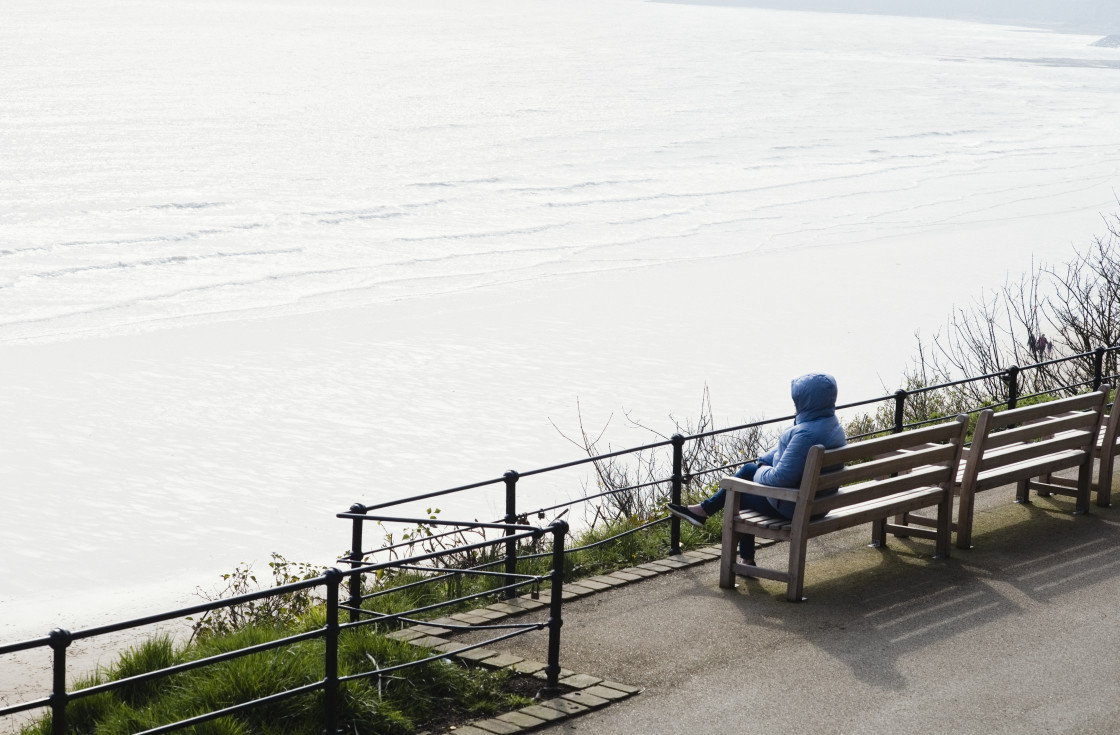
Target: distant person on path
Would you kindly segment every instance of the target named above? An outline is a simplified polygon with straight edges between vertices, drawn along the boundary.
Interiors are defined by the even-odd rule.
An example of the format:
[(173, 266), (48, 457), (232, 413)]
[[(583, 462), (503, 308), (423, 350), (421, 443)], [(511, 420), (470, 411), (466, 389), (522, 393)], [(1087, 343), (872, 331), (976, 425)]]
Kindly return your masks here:
[[(768, 486), (795, 488), (799, 486), (809, 450), (814, 445), (821, 444), (828, 450), (846, 445), (846, 436), (835, 414), (838, 389), (835, 379), (828, 374), (814, 373), (800, 376), (792, 381), (791, 392), (796, 411), (795, 424), (782, 433), (776, 446), (753, 462), (745, 463), (733, 476)], [(703, 526), (707, 517), (724, 508), (726, 491), (721, 490), (698, 504), (687, 506), (671, 503), (667, 507), (671, 514), (697, 526)], [(792, 520), (796, 503), (789, 501), (781, 501), (751, 494), (742, 494), (740, 507)], [(741, 535), (739, 552), (741, 564), (754, 565), (754, 536)], [(834, 493), (836, 488), (818, 491), (818, 497)]]
[(1028, 330), (1028, 335), (1027, 346), (1032, 356), (1036, 359), (1038, 358), (1038, 343), (1032, 331)]
[(1050, 350), (1051, 346), (1044, 333), (1040, 335), (1037, 345), (1038, 349), (1038, 355), (1039, 359), (1045, 358)]

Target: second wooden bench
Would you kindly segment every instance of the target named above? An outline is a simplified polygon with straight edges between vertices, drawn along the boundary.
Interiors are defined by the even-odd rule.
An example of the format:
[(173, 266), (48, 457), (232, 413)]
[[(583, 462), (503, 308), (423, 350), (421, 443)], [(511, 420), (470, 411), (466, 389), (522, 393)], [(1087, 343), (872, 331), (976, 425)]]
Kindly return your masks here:
[[(1098, 440), (1108, 386), (1102, 390), (1058, 400), (999, 412), (986, 408), (979, 415), (971, 444), (964, 453), (963, 464), (957, 475), (955, 486), (960, 496), (956, 525), (956, 547), (963, 549), (971, 548), (975, 497), (977, 493), (1002, 486), (1016, 485), (1016, 502), (1029, 502), (1029, 492), (1033, 490), (1043, 495), (1066, 494), (1076, 497), (1075, 513), (1087, 513), (1089, 507), (1094, 449)], [(1051, 480), (1050, 474), (1070, 468), (1078, 468), (1077, 482), (1067, 483)], [(933, 525), (934, 519), (909, 514), (899, 519), (900, 524)]]

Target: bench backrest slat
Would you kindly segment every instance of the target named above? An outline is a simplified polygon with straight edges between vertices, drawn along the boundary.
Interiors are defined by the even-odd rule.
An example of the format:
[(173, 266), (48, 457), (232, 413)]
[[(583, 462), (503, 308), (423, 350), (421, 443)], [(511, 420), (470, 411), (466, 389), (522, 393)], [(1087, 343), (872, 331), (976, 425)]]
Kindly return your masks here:
[(912, 430), (877, 438), (862, 440), (835, 449), (825, 450), (825, 466), (847, 463), (885, 455), (925, 443), (938, 443), (951, 440), (960, 431), (955, 417), (933, 426)]
[[(1005, 422), (991, 422), (989, 434), (984, 444), (988, 450), (1012, 444), (1031, 441), (1065, 431), (1086, 430), (1095, 426), (1099, 420), (1094, 408), (1065, 413), (1011, 428), (999, 428), (1009, 425)], [(1001, 415), (996, 413), (997, 418)]]
[(1098, 411), (1103, 404), (1104, 395), (1101, 391), (1096, 391), (1053, 401), (994, 413), (994, 417), (990, 421), (990, 431), (995, 432), (1016, 424), (1026, 424), (1036, 422), (1049, 417), (1076, 411)]
[[(829, 509), (862, 501), (858, 498), (874, 499), (916, 487), (943, 484), (949, 488), (955, 476), (957, 460), (967, 426), (967, 417), (962, 415), (942, 424), (851, 444), (844, 447), (828, 450), (819, 445), (811, 448), (799, 492), (798, 509), (805, 508), (809, 514), (820, 512), (826, 508), (816, 503), (827, 502)], [(815, 496), (818, 489), (854, 484), (865, 483), (860, 488), (816, 501)], [(892, 484), (887, 475), (912, 473), (920, 468), (930, 470), (921, 474), (924, 482), (911, 486), (908, 480)], [(834, 471), (821, 473), (820, 468), (840, 465), (845, 462), (857, 462)]]
[[(823, 487), (838, 487), (902, 472), (925, 465), (942, 465), (952, 462), (956, 457), (956, 448), (951, 444), (938, 443), (914, 448), (910, 451), (847, 466), (842, 469), (821, 474), (817, 489)], [(826, 455), (825, 462), (830, 461)]]
[(1091, 452), (1096, 440), (1096, 432), (1087, 430), (1065, 433), (1057, 437), (1007, 447), (998, 452), (984, 452), (979, 465), (979, 471), (982, 472), (1029, 460), (1035, 459), (1066, 450), (1077, 450), (1083, 453)]
[(898, 476), (870, 480), (843, 487), (835, 494), (814, 500), (812, 511), (814, 515), (846, 506), (887, 497), (918, 488), (943, 485), (951, 481), (951, 474), (955, 474), (955, 468), (934, 465), (919, 468)]

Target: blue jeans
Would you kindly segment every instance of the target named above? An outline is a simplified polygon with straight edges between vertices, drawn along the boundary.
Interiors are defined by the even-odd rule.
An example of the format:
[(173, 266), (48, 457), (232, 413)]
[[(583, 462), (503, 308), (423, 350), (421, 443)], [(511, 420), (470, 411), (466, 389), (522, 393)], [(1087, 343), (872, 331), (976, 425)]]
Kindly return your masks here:
[[(741, 510), (752, 510), (773, 515), (779, 515), (778, 511), (772, 506), (767, 498), (753, 494), (743, 493), (740, 500)], [(726, 491), (721, 488), (718, 492), (700, 503), (705, 513), (710, 516), (724, 508), (725, 503)], [(742, 534), (739, 541), (739, 553), (741, 559), (754, 560), (755, 540), (754, 535)], [(747, 462), (735, 473), (735, 477), (746, 480), (751, 480), (758, 468), (757, 463)]]

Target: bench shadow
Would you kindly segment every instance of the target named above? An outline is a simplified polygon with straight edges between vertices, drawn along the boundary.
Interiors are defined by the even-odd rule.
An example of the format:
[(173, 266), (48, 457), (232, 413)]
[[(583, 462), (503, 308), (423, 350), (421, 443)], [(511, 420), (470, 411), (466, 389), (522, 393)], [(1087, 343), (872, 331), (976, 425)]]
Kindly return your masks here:
[[(1028, 505), (1017, 505), (986, 511), (973, 536), (974, 549), (954, 550), (950, 559), (934, 560), (930, 541), (892, 537), (884, 549), (852, 548), (851, 537), (842, 549), (818, 548), (808, 562), (804, 604), (786, 603), (784, 583), (738, 577), (736, 590), (697, 590), (697, 595), (723, 594), (741, 614), (743, 627), (760, 626), (800, 637), (846, 666), (861, 681), (888, 692), (902, 690), (915, 656), (948, 654), (941, 645), (962, 634), (994, 624), (1019, 624), (1021, 618), (1060, 595), (1075, 594), (1120, 574), (1120, 523), (1112, 509), (1096, 509), (1087, 516), (1074, 516), (1061, 500), (1045, 498)], [(769, 552), (780, 558), (788, 548), (780, 543)]]
[(1031, 503), (1000, 510), (1001, 521), (973, 537), (974, 548), (960, 552), (959, 556), (979, 565), (979, 570), (1003, 581), (1036, 602), (1047, 603), (1059, 596), (1078, 593), (1120, 574), (1120, 515), (1115, 508), (1092, 507), (1089, 515), (1072, 515), (1073, 501), (1066, 498), (1032, 498)]

